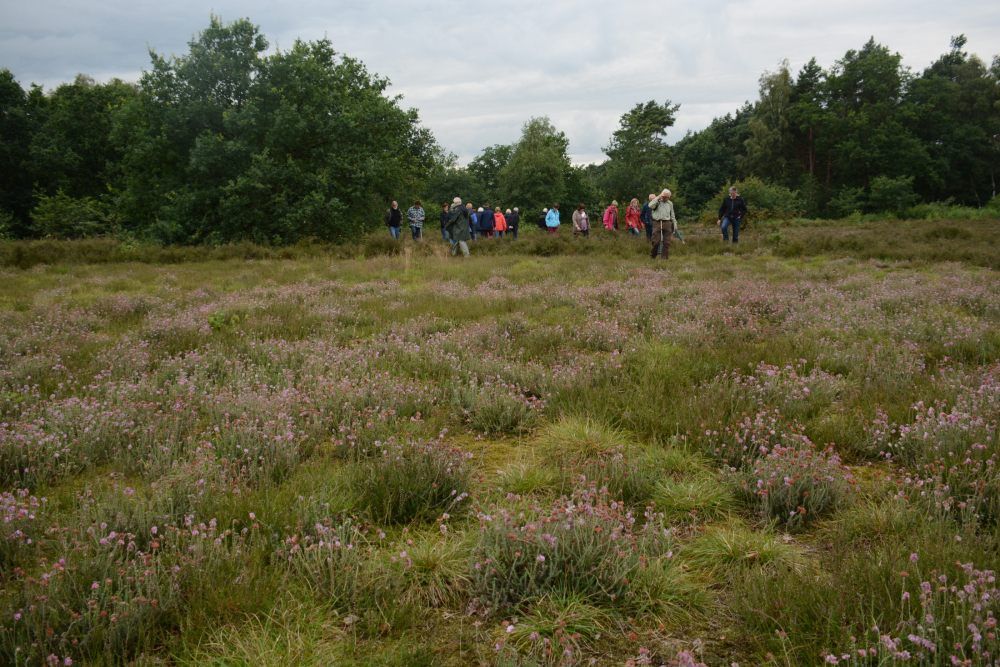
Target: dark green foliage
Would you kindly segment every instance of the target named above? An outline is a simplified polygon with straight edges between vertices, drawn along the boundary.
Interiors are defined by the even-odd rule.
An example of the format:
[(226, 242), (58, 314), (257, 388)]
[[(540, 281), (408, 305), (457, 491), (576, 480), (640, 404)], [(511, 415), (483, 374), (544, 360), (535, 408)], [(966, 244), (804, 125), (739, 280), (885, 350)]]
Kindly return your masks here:
[(450, 205), (454, 197), (460, 197), (464, 203), (472, 203), (476, 206), (486, 201), (487, 196), (485, 186), (476, 174), (469, 169), (457, 168), (446, 168), (438, 171), (429, 178), (424, 189), (423, 200), (425, 210), (429, 212), (439, 212), (441, 205), (446, 203)]
[(409, 172), (422, 168), (432, 149), (430, 137), (416, 128), (417, 117), (384, 95), (388, 81), (370, 74), (362, 63), (336, 53), (327, 40), (308, 43), (297, 41), (289, 50), (262, 57), (268, 43), (248, 20), (225, 24), (214, 16), (209, 28), (190, 43), (190, 54), (170, 60), (153, 54), (153, 68), (140, 81), (141, 94), (117, 115), (114, 137), (124, 148), (125, 183), (118, 205), (126, 227), (165, 242), (250, 239), (264, 243), (290, 243), (307, 236), (325, 239), (344, 238), (378, 222), (379, 201), (406, 183)]
[(645, 193), (658, 193), (666, 186), (672, 167), (672, 150), (664, 141), (666, 129), (674, 124), (676, 113), (680, 105), (674, 105), (668, 100), (661, 105), (655, 101), (640, 103), (621, 117), (619, 127), (612, 135), (609, 145), (603, 149), (609, 157), (599, 181), (606, 197), (620, 202), (622, 210), (633, 197), (645, 198)]
[[(513, 202), (523, 211), (536, 211), (561, 200), (566, 194), (566, 172), (571, 166), (567, 155), (568, 140), (563, 132), (557, 131), (547, 117), (533, 118), (524, 125), (521, 138), (515, 146), (508, 162), (499, 172), (499, 191), (504, 201)], [(563, 210), (570, 210), (565, 205)]]
[(71, 239), (98, 236), (107, 230), (105, 215), (98, 204), (89, 197), (74, 200), (61, 189), (53, 197), (39, 195), (39, 202), (32, 213), (33, 229), (39, 236), (46, 237)]

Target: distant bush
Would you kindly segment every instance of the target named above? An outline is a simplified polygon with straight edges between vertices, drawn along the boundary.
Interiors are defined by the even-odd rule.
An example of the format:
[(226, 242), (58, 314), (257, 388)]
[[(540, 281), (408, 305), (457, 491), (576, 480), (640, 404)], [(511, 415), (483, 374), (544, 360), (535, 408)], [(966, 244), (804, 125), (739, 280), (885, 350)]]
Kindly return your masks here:
[(727, 182), (720, 190), (717, 195), (708, 202), (699, 217), (701, 223), (715, 225), (718, 219), (718, 211), (723, 199), (729, 196), (729, 185), (736, 185), (747, 206), (747, 211), (744, 221), (748, 223), (764, 220), (790, 220), (802, 214), (805, 209), (805, 203), (799, 193), (781, 185), (771, 184), (754, 176), (731, 184)]
[(77, 239), (98, 236), (108, 231), (107, 219), (97, 202), (90, 198), (74, 199), (60, 190), (52, 197), (42, 195), (38, 197), (39, 202), (32, 212), (33, 228), (39, 236), (66, 239)]
[(903, 219), (927, 219), (964, 220), (987, 219), (1000, 217), (1000, 208), (989, 206), (978, 208), (967, 206), (955, 205), (948, 202), (930, 202), (909, 207), (900, 214)]
[(366, 258), (370, 258), (382, 256), (392, 256), (402, 254), (403, 245), (401, 241), (395, 239), (390, 236), (380, 235), (369, 236), (362, 246), (362, 255)]
[(894, 179), (886, 176), (879, 176), (872, 179), (870, 184), (869, 205), (870, 210), (874, 212), (885, 212), (899, 214), (916, 203), (919, 198), (913, 191), (913, 177), (902, 177)]

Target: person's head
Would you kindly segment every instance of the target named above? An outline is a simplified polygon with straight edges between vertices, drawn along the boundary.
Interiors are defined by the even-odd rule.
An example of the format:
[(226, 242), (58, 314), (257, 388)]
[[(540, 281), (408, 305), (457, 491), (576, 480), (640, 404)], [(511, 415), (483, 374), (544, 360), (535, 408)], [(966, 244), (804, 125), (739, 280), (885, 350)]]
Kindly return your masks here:
[[(501, 213), (501, 208), (498, 206), (496, 206), (494, 212), (497, 213)], [(507, 212), (509, 213), (510, 211), (508, 210)]]
[(617, 201), (615, 200), (613, 200), (611, 204), (612, 207), (617, 208), (618, 208), (619, 205)]
[(660, 194), (660, 199), (664, 201), (666, 201), (670, 199), (671, 195), (671, 191), (668, 189), (664, 189)]
[(511, 209), (506, 209), (505, 213), (506, 215), (510, 215), (511, 213)]
[(552, 206), (553, 211), (554, 210), (558, 210), (559, 209), (559, 205), (558, 203), (554, 203)]
[(417, 207), (421, 207), (422, 205), (420, 201), (418, 200), (417, 199), (414, 203), (414, 206)]
[(729, 194), (731, 198), (735, 198), (738, 194), (738, 190), (736, 186), (731, 186), (729, 189)]
[(484, 204), (484, 208), (488, 209), (491, 208), (491, 204), (488, 202)]
[(394, 209), (398, 207), (398, 202), (393, 200), (391, 205)]
[(471, 203), (467, 203), (466, 206), (467, 209), (472, 210), (473, 207)]
[(519, 210), (517, 207), (514, 207), (512, 211), (516, 213), (520, 211)]
[(543, 213), (546, 213), (550, 210), (546, 207), (545, 206), (542, 210)]
[(453, 200), (453, 204), (457, 205), (461, 205), (462, 203), (462, 199), (459, 197), (455, 197)]
[(449, 209), (449, 205), (448, 203), (444, 203), (443, 205), (442, 203), (442, 208), (445, 212), (446, 211)]
[(484, 209), (483, 207), (479, 207), (477, 210), (478, 213), (483, 213)]
[(585, 210), (585, 204), (582, 203), (578, 205), (578, 210), (582, 211)]
[(639, 203), (637, 198), (633, 198), (630, 203), (630, 206), (633, 207), (638, 207), (638, 205)]
[(654, 194), (649, 194), (648, 196), (648, 200), (651, 201), (656, 198), (656, 195)]

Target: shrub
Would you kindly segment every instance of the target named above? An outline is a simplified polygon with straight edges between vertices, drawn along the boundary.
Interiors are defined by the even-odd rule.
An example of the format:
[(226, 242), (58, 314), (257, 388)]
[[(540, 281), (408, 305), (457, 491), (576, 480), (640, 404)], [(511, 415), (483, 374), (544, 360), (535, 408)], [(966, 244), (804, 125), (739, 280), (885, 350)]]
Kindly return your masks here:
[(903, 177), (894, 179), (887, 176), (877, 176), (872, 179), (870, 185), (869, 206), (873, 212), (886, 212), (898, 214), (916, 203), (919, 198), (913, 191), (913, 176)]
[(367, 238), (362, 247), (362, 255), (366, 258), (372, 258), (382, 256), (394, 256), (402, 253), (403, 245), (401, 241), (382, 235), (374, 235)]
[(538, 413), (545, 405), (535, 397), (526, 397), (518, 392), (516, 386), (499, 383), (486, 383), (482, 386), (473, 385), (457, 387), (452, 390), (452, 403), (455, 413), (459, 416), (468, 418), (469, 422), (474, 429), (488, 433), (521, 433), (535, 426), (538, 419)]
[(994, 525), (1000, 520), (1000, 379), (989, 374), (979, 386), (962, 390), (949, 410), (941, 401), (929, 408), (921, 402), (914, 406), (915, 418), (912, 424), (899, 427), (899, 437), (887, 447), (888, 455), (908, 465), (900, 474), (902, 489), (912, 501), (923, 506), (932, 513), (953, 516), (959, 520)]
[(10, 569), (18, 562), (18, 556), (24, 551), (36, 546), (43, 532), (44, 525), (41, 515), (42, 508), (47, 502), (46, 498), (37, 498), (24, 488), (13, 493), (7, 492), (0, 493), (0, 516), (3, 520), (0, 524), (0, 574)]
[(997, 615), (1000, 611), (1000, 594), (994, 572), (976, 570), (971, 563), (961, 564), (962, 578), (951, 583), (947, 574), (932, 570), (926, 578), (920, 576), (919, 556), (915, 552), (910, 558), (909, 572), (899, 572), (903, 590), (902, 596), (901, 621), (896, 627), (873, 627), (868, 635), (841, 648), (842, 652), (825, 651), (818, 656), (830, 664), (885, 664), (892, 662), (906, 662), (913, 658), (921, 664), (933, 667), (959, 665), (991, 665), (994, 657), (1000, 653), (1000, 639), (997, 632)]
[(108, 229), (106, 219), (97, 202), (88, 197), (77, 199), (68, 196), (60, 189), (55, 196), (49, 197), (44, 195), (38, 196), (39, 202), (32, 211), (33, 229), (39, 236), (68, 239), (77, 239), (101, 235)]
[(472, 474), (466, 463), (472, 456), (459, 449), (435, 441), (424, 443), (410, 441), (399, 443), (394, 438), (382, 444), (370, 456), (350, 462), (345, 471), (346, 481), (357, 497), (359, 505), (371, 520), (383, 524), (403, 524), (426, 519), (447, 510), (467, 496)]
[[(550, 595), (576, 598), (591, 605), (628, 607), (637, 604), (636, 593), (630, 584), (636, 572), (644, 566), (647, 556), (639, 551), (645, 532), (633, 532), (635, 518), (621, 506), (593, 489), (574, 493), (572, 497), (558, 501), (548, 508), (533, 506), (518, 512), (500, 508), (493, 514), (478, 511), (481, 529), (478, 542), (473, 552), (472, 586), (474, 592), (488, 609), (496, 611), (538, 600)], [(657, 541), (657, 551), (665, 551), (663, 544)], [(651, 521), (649, 530), (657, 530)]]
[(748, 466), (760, 456), (775, 447), (789, 447), (794, 448), (810, 446), (810, 442), (804, 434), (804, 427), (796, 422), (787, 420), (778, 409), (765, 409), (756, 413), (754, 417), (745, 417), (736, 423), (726, 426), (719, 424), (717, 428), (707, 428), (693, 437), (692, 442), (705, 454), (732, 468), (740, 468)]
[[(756, 177), (749, 178), (734, 182), (746, 203), (747, 211), (744, 219), (746, 223), (772, 219), (790, 220), (802, 214), (805, 208), (805, 204), (799, 193), (781, 185), (769, 183)], [(723, 198), (728, 196), (731, 183), (727, 182), (720, 190), (706, 205), (699, 217), (702, 223), (714, 225), (718, 219), (718, 209)]]
[(836, 218), (847, 218), (853, 214), (861, 212), (866, 206), (867, 202), (867, 198), (863, 188), (841, 187), (828, 202), (828, 209)]
[(841, 464), (839, 456), (830, 448), (819, 450), (812, 447), (784, 447), (779, 445), (770, 449), (746, 471), (731, 471), (739, 494), (747, 505), (756, 509), (763, 519), (776, 522), (790, 529), (803, 528), (824, 514), (837, 508), (846, 496), (852, 477)]

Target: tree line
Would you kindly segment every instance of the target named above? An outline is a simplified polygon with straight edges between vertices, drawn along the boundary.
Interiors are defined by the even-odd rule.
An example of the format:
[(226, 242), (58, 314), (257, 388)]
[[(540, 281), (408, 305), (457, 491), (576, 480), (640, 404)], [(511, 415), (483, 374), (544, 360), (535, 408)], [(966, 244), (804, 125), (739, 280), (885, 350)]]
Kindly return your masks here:
[(917, 75), (903, 65), (901, 55), (871, 40), (824, 70), (813, 59), (795, 74), (785, 62), (760, 77), (760, 97), (669, 146), (665, 139), (680, 106), (669, 101), (640, 102), (622, 116), (604, 151), (609, 158), (600, 164), (572, 165), (568, 138), (546, 117), (528, 119), (517, 142), (490, 146), (464, 167), (440, 147), (416, 114), (386, 92), (388, 81), (369, 72), (363, 63), (335, 51), (329, 41), (302, 42), (266, 56), (268, 41), (248, 19), (225, 23), (213, 15), (208, 28), (191, 41), (187, 55), (167, 58), (150, 50), (151, 65), (138, 82), (96, 82), (85, 75), (47, 92), (37, 85), (24, 90), (9, 70), (0, 71), (0, 236), (72, 238), (111, 234), (157, 243), (215, 243), (244, 240), (276, 245), (310, 239), (333, 241), (353, 237), (381, 223), (381, 212), (391, 200), (498, 202), (530, 213), (556, 201), (598, 208), (671, 187), (680, 216), (710, 216), (715, 200), (730, 183), (738, 183), (756, 211), (779, 216), (840, 217), (861, 213), (902, 214), (921, 201), (973, 207), (996, 206), (996, 182), (1000, 166), (1000, 56), (989, 64), (965, 51), (965, 36), (953, 38), (950, 50)]

